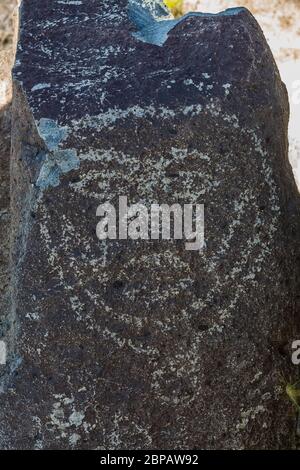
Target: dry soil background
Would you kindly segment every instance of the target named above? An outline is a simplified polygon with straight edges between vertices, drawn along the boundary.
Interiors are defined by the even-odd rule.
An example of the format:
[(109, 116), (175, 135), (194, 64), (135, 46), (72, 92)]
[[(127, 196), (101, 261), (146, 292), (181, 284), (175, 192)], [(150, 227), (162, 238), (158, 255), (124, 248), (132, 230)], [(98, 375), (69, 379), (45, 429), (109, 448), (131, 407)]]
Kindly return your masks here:
[(12, 66), (14, 55), (14, 40), (16, 36), (16, 10), (17, 0), (0, 0), (0, 108), (6, 104), (10, 99), (10, 94), (11, 90), (10, 83), (10, 71)]

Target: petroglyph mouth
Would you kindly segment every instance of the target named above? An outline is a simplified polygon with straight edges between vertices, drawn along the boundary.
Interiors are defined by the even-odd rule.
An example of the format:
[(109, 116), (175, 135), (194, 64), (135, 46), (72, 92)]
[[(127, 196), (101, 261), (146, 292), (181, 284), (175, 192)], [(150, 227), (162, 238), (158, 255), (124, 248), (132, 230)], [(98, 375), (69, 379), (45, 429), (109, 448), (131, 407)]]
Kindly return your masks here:
[(202, 17), (207, 18), (211, 17), (230, 16), (236, 15), (247, 10), (241, 7), (235, 8), (230, 8), (218, 13), (209, 13), (193, 12), (186, 14), (179, 18), (175, 19), (166, 10), (159, 0), (157, 0), (156, 4), (151, 8), (146, 0), (129, 0), (128, 9), (128, 14), (130, 19), (139, 30), (132, 35), (137, 39), (143, 42), (159, 46), (163, 46), (167, 40), (170, 32), (173, 29), (179, 24), (189, 18), (194, 17)]

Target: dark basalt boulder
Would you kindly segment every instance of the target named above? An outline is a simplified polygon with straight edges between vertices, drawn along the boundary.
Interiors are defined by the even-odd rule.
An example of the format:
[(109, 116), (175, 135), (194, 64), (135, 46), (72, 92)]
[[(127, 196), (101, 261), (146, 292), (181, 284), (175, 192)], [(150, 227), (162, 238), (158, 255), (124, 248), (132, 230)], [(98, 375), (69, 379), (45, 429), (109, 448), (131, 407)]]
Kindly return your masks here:
[[(277, 449), (294, 447), (296, 413), (285, 392), (286, 383), (296, 381), (297, 369), (291, 362), (291, 342), (299, 337), (299, 312), (296, 305), (299, 274), (299, 199), (288, 158), (287, 128), (289, 113), (287, 93), (260, 27), (246, 8), (214, 16), (190, 16), (173, 25), (161, 24), (166, 36), (161, 45), (154, 44), (161, 29), (149, 36), (149, 18), (128, 15), (127, 0), (65, 2), (28, 0), (22, 5), (20, 37), (14, 75), (11, 193), (12, 201), (12, 258), (11, 304), (5, 319), (6, 364), (1, 366), (0, 423), (0, 447), (6, 449)], [(96, 235), (96, 208), (105, 201), (117, 205), (119, 196), (127, 196), (129, 204), (205, 204), (205, 248), (201, 253), (185, 250), (184, 240), (99, 240)], [(162, 12), (154, 9), (152, 30)]]

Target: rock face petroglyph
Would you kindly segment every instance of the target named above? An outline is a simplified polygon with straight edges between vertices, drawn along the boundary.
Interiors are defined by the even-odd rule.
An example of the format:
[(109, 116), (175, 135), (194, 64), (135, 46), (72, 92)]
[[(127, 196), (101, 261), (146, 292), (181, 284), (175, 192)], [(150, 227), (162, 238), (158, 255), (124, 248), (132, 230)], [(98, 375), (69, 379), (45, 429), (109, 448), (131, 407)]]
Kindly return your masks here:
[[(28, 0), (22, 4), (19, 43), (14, 73), (11, 185), (12, 237), (10, 303), (2, 315), (1, 332), (6, 361), (1, 365), (0, 448), (198, 449), (293, 448), (296, 416), (284, 392), (286, 381), (298, 374), (289, 357), (289, 343), (297, 337), (298, 319), (296, 302), (299, 256), (299, 200), (287, 155), (288, 98), (271, 53), (258, 24), (245, 8), (230, 14), (190, 16), (172, 27), (162, 45), (150, 44), (137, 38), (138, 27), (128, 14), (127, 0), (44, 1)], [(135, 240), (98, 240), (96, 234), (96, 210), (100, 203), (114, 203), (125, 194), (130, 204), (205, 204), (205, 248), (201, 254), (184, 250), (183, 241)], [(139, 3), (155, 15), (157, 2), (146, 0)]]

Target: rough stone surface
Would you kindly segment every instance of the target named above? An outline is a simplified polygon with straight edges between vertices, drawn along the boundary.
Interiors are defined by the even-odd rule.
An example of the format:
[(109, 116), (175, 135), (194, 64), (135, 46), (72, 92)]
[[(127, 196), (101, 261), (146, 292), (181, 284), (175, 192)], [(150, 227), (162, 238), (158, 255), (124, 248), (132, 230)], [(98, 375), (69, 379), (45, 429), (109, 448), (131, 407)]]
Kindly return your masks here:
[[(290, 361), (290, 342), (297, 338), (299, 318), (296, 302), (299, 255), (299, 201), (287, 155), (288, 101), (276, 65), (258, 24), (246, 9), (235, 15), (187, 18), (173, 29), (162, 47), (142, 42), (132, 35), (136, 28), (128, 18), (126, 0), (23, 1), (20, 39), (14, 75), (12, 181), (12, 262), (11, 305), (6, 317), (7, 365), (2, 367), (0, 403), (0, 448), (163, 449), (218, 449), (293, 448), (297, 416), (284, 391), (286, 381), (295, 381), (297, 371)], [(183, 241), (99, 241), (96, 236), (96, 208), (107, 200), (117, 205), (119, 195), (127, 195), (130, 203), (205, 203), (206, 243), (204, 253), (186, 252)]]
[(10, 133), (11, 113), (10, 106), (0, 110), (0, 313), (0, 342), (2, 341), (2, 337), (7, 333), (6, 313), (9, 309), (9, 284), (9, 264), (10, 232), (10, 179), (9, 175), (10, 145)]

